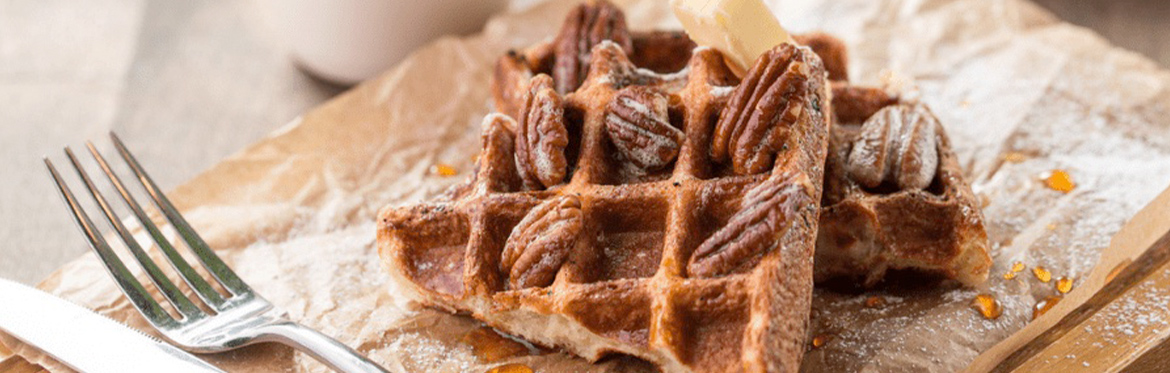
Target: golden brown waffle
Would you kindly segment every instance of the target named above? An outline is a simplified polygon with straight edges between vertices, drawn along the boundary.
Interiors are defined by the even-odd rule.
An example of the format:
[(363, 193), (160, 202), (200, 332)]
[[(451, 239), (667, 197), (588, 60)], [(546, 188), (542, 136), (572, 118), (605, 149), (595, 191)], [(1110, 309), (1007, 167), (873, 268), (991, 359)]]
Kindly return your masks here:
[[(833, 126), (825, 177), (824, 196), (816, 250), (816, 278), (818, 282), (836, 277), (860, 278), (863, 285), (870, 286), (881, 280), (888, 269), (907, 269), (938, 274), (970, 286), (982, 283), (987, 277), (991, 263), (983, 221), (978, 201), (964, 177), (942, 126), (926, 106), (920, 103), (904, 102), (878, 89), (854, 87), (839, 84), (834, 87), (834, 104), (839, 122)], [(873, 139), (865, 139), (864, 133), (889, 135), (898, 130), (892, 122), (900, 122), (903, 128), (918, 127), (922, 133), (917, 138), (928, 148), (918, 152), (912, 150), (911, 140), (884, 139), (893, 147), (905, 143), (908, 150), (896, 155), (901, 149), (889, 149), (885, 161), (898, 164), (931, 163), (933, 172), (923, 171), (914, 176), (920, 180), (907, 183), (898, 182), (896, 172), (889, 172), (882, 181), (871, 175), (859, 175), (850, 163), (871, 155), (854, 149)], [(901, 130), (902, 138), (914, 137), (907, 130)], [(865, 168), (873, 169), (871, 161)]]
[[(640, 357), (668, 371), (797, 371), (803, 351), (812, 291), (812, 258), (831, 108), (830, 91), (821, 61), (810, 49), (783, 45), (764, 55), (740, 83), (713, 49), (697, 48), (678, 34), (634, 33), (628, 46), (604, 40), (591, 47), (588, 73), (579, 88), (560, 96), (555, 83), (555, 48), (543, 45), (503, 57), (494, 83), (502, 114), (488, 115), (483, 124), (483, 148), (474, 177), (435, 202), (381, 211), (378, 250), (394, 276), (415, 290), (425, 304), (469, 314), (497, 328), (541, 345), (560, 347), (592, 361), (615, 352)], [(585, 18), (575, 10), (566, 24)]]

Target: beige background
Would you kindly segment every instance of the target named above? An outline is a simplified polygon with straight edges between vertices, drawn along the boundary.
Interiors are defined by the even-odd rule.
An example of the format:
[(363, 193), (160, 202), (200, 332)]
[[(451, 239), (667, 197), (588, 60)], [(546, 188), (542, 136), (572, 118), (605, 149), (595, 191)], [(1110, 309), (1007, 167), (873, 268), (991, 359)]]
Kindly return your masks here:
[[(293, 119), (296, 115), (340, 92), (340, 88), (304, 76), (283, 56), (271, 31), (262, 22), (257, 1), (164, 0), (151, 2), (131, 0), (0, 0), (0, 158), (0, 270), (0, 276), (32, 284), (65, 262), (88, 251), (48, 181), (40, 157), (47, 154), (60, 163), (62, 146), (82, 147), (87, 139), (106, 147), (105, 133), (112, 130), (120, 134), (163, 188), (171, 188)], [(1161, 35), (1170, 35), (1170, 2), (1130, 0), (1036, 0), (1067, 20), (1093, 28), (1120, 46), (1134, 49), (1170, 67), (1170, 46)]]

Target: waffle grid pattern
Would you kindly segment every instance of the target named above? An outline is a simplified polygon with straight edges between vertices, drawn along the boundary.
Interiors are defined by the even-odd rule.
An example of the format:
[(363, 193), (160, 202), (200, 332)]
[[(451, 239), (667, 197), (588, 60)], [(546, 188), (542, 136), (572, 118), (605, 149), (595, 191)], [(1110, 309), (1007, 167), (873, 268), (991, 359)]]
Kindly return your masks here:
[[(812, 258), (828, 129), (829, 95), (823, 67), (813, 66), (815, 79), (809, 84), (823, 100), (820, 108), (806, 103), (808, 119), (790, 129), (789, 150), (779, 153), (771, 173), (795, 172), (810, 185), (807, 201), (775, 248), (746, 262), (727, 276), (694, 279), (685, 272), (691, 252), (726, 223), (741, 208), (740, 201), (747, 191), (769, 178), (769, 173), (735, 176), (728, 165), (714, 163), (709, 155), (714, 124), (738, 81), (727, 68), (718, 52), (707, 48), (681, 49), (675, 35), (660, 33), (634, 33), (634, 59), (654, 68), (673, 67), (680, 61), (689, 61), (684, 70), (662, 75), (633, 65), (619, 46), (604, 42), (593, 49), (590, 74), (580, 89), (565, 96), (566, 122), (571, 138), (567, 151), (570, 173), (567, 182), (544, 191), (524, 191), (513, 160), (514, 121), (497, 113), (484, 119), (484, 147), (476, 173), (467, 185), (455, 188), (442, 200), (412, 207), (384, 209), (380, 217), (379, 242), (381, 254), (404, 283), (417, 285), (421, 297), (429, 304), (472, 315), (496, 327), (542, 345), (563, 347), (592, 361), (614, 352), (642, 357), (670, 371), (797, 371), (803, 350), (812, 286)], [(576, 194), (583, 203), (584, 229), (551, 286), (512, 290), (499, 266), (501, 252), (511, 231), (530, 209), (555, 195)], [(605, 134), (605, 108), (619, 86), (630, 83), (654, 86), (670, 94), (670, 122), (686, 134), (676, 161), (659, 171), (644, 172), (623, 159)], [(528, 66), (550, 65), (534, 54), (549, 48), (537, 45), (526, 58), (514, 53), (506, 59), (527, 58)]]

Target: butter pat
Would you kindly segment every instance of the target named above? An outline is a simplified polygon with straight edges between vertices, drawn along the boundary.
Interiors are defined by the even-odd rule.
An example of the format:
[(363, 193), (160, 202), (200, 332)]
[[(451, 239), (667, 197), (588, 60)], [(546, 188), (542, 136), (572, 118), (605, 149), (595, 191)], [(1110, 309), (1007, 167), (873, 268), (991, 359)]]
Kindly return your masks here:
[(757, 57), (780, 43), (795, 43), (769, 9), (759, 0), (671, 0), (673, 11), (682, 24), (691, 39), (700, 45), (712, 47), (722, 52), (732, 69), (741, 76), (750, 67)]

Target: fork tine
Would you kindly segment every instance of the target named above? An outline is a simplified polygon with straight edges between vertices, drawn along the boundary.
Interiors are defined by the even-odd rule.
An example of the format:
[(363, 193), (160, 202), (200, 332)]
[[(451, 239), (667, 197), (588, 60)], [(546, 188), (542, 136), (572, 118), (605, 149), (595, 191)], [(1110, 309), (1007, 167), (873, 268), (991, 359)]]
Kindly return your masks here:
[(155, 204), (163, 213), (183, 238), (205, 267), (221, 284), (235, 295), (254, 294), (250, 288), (212, 251), (206, 243), (189, 224), (166, 197), (116, 135), (111, 131), (110, 136), (119, 153), (136, 175), (141, 185), (147, 190)]
[(178, 323), (155, 301), (111, 249), (82, 208), (49, 159), (45, 158), (44, 161), (57, 187), (58, 191), (68, 206), (79, 228), (86, 237), (91, 247), (105, 266), (115, 282), (131, 302), (155, 328), (169, 328), (174, 326)]
[(172, 267), (180, 274), (183, 279), (208, 306), (217, 311), (221, 311), (225, 302), (223, 298), (178, 252), (145, 212), (125, 187), (121, 180), (108, 164), (106, 160), (91, 143), (87, 143), (87, 148), (109, 180), (115, 187), (125, 203), (158, 245)]
[[(163, 273), (156, 263), (151, 259), (121, 222), (108, 203), (98, 190), (70, 148), (66, 147), (65, 151), (68, 158), (89, 192), (104, 213), (107, 219), (137, 260), (148, 274), (156, 286), (185, 319), (200, 317), (206, 315), (182, 293)], [(162, 240), (161, 246), (167, 241)], [(87, 144), (92, 150), (92, 144)]]

